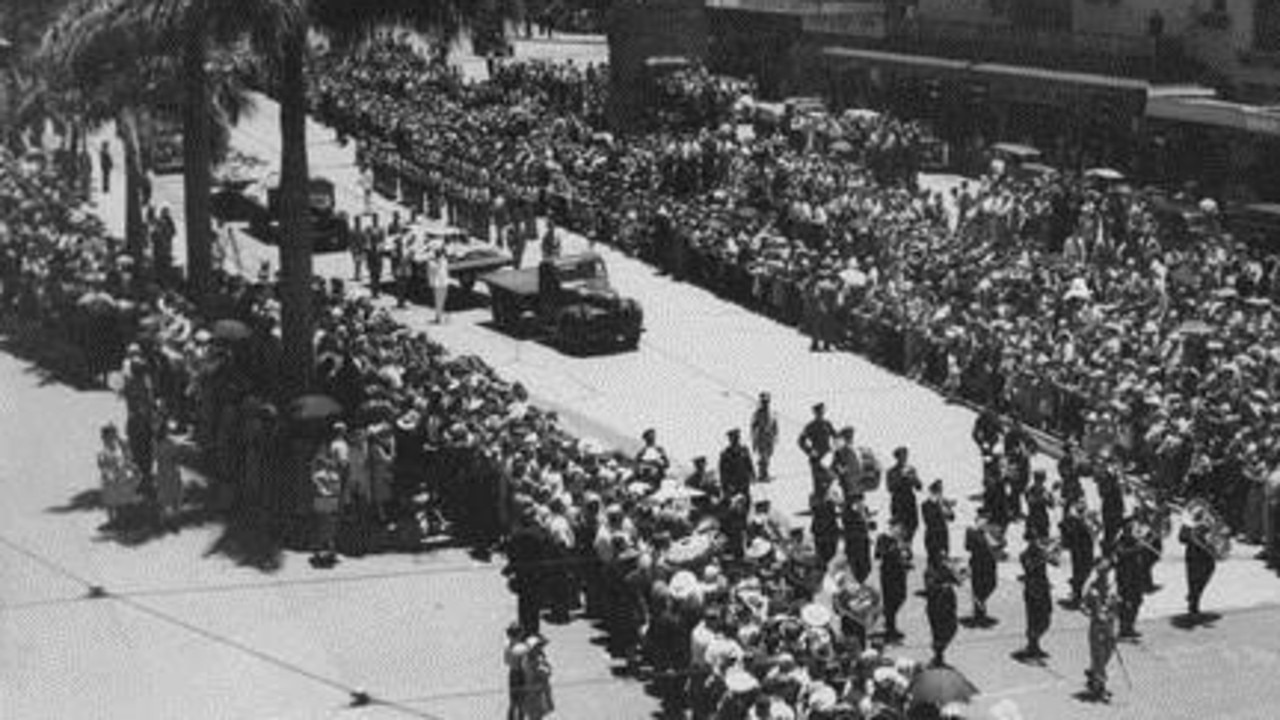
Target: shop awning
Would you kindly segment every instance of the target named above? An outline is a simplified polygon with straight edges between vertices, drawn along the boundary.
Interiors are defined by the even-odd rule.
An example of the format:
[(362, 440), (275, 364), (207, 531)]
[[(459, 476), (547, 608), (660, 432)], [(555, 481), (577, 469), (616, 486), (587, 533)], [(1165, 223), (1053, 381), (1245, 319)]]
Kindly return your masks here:
[(1274, 136), (1280, 136), (1280, 108), (1247, 105), (1210, 98), (1196, 97), (1154, 97), (1149, 99), (1146, 113), (1147, 117), (1177, 122), (1183, 122)]
[(823, 50), (823, 55), (828, 58), (875, 66), (893, 66), (923, 70), (932, 70), (948, 72), (964, 72), (972, 65), (968, 61), (930, 56), (906, 54), (872, 50), (840, 47), (828, 47)]
[(970, 69), (977, 74), (1011, 78), (1023, 78), (1028, 80), (1138, 93), (1146, 93), (1149, 86), (1147, 82), (1135, 79), (1076, 72), (1060, 71), (1028, 66), (1019, 66), (994, 63), (976, 63)]

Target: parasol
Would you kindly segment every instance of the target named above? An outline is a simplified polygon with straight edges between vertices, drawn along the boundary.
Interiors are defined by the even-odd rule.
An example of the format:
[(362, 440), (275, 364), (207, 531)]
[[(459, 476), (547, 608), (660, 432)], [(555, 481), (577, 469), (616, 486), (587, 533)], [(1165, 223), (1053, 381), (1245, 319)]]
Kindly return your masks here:
[(677, 481), (669, 480), (661, 483), (659, 489), (647, 498), (652, 502), (659, 503), (671, 500), (685, 500), (703, 496), (705, 494), (701, 491), (682, 484)]
[(225, 319), (215, 322), (212, 328), (212, 334), (215, 339), (230, 341), (239, 341), (247, 339), (252, 335), (252, 331), (250, 327), (242, 321), (231, 319)]
[(1084, 173), (1084, 177), (1091, 179), (1095, 179), (1113, 182), (1125, 179), (1123, 173), (1110, 168), (1099, 167), (1090, 169)]
[(101, 291), (91, 291), (81, 296), (77, 301), (77, 306), (93, 312), (103, 312), (117, 309), (118, 305), (116, 299), (108, 293)]
[(932, 667), (920, 672), (911, 682), (908, 691), (912, 706), (931, 705), (941, 708), (952, 703), (966, 703), (981, 691), (955, 669), (948, 667)]
[(676, 541), (666, 551), (664, 559), (668, 563), (676, 567), (686, 567), (697, 566), (710, 561), (716, 550), (715, 538), (711, 535), (705, 534), (695, 534)]
[(1176, 333), (1183, 335), (1208, 335), (1214, 333), (1215, 329), (1207, 323), (1201, 320), (1187, 320), (1177, 327)]
[(290, 417), (296, 420), (318, 420), (330, 418), (341, 414), (343, 409), (340, 403), (329, 395), (314, 394), (297, 397), (290, 405)]

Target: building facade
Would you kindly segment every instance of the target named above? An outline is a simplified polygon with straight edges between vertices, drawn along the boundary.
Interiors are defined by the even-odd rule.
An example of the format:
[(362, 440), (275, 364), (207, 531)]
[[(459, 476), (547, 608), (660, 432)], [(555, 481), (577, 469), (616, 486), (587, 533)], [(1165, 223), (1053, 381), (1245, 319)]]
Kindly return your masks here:
[[(1280, 115), (1267, 106), (1280, 104), (1280, 0), (707, 0), (713, 63), (728, 57), (717, 69), (739, 74), (755, 74), (765, 95), (778, 97), (823, 93), (838, 106), (875, 106), (928, 120), (959, 152), (1003, 140), (1036, 145), (1061, 167), (1115, 166), (1142, 179), (1161, 181), (1189, 173), (1218, 194), (1257, 195), (1271, 183), (1267, 168), (1279, 166)], [(744, 73), (743, 64), (759, 68), (757, 73)]]

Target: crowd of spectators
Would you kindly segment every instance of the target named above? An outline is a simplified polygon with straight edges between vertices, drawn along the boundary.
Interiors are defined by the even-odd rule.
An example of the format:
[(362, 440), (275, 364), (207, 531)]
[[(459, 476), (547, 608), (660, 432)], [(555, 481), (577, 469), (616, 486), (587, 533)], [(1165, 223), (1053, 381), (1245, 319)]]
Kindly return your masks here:
[[(1033, 427), (1120, 453), (1133, 472), (1152, 476), (1154, 487), (1181, 497), (1209, 489), (1234, 528), (1256, 535), (1260, 524), (1245, 513), (1280, 451), (1267, 429), (1280, 410), (1275, 380), (1273, 288), (1280, 277), (1275, 259), (1235, 241), (1216, 224), (1211, 200), (1209, 229), (1190, 240), (1167, 229), (1155, 204), (1126, 184), (1069, 175), (994, 172), (945, 192), (919, 187), (915, 180), (923, 148), (932, 140), (921, 126), (873, 112), (789, 112), (779, 117), (756, 111), (760, 104), (742, 97), (737, 118), (721, 125), (617, 137), (600, 132), (582, 112), (548, 99), (562, 81), (555, 73), (512, 66), (493, 83), (475, 83), (425, 97), (384, 95), (349, 79), (340, 61), (325, 74), (321, 95), (339, 103), (325, 118), (339, 128), (358, 128), (374, 171), (435, 182), (446, 198), (481, 186), (495, 198), (516, 198), (534, 213), (548, 212), (562, 224), (647, 258), (671, 273), (799, 325), (815, 336), (815, 347), (848, 347), (961, 398), (1019, 417)], [(524, 88), (512, 104), (511, 76)]]

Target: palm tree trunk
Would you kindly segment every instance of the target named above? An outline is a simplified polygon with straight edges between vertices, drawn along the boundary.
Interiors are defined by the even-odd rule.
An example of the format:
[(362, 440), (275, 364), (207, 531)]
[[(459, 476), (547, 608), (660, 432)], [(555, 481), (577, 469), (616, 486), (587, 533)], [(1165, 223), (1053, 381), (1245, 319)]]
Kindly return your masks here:
[(125, 107), (118, 111), (116, 119), (116, 130), (123, 147), (125, 174), (125, 232), (127, 252), (140, 264), (143, 259), (146, 246), (146, 234), (143, 219), (141, 196), (143, 175), (138, 139), (137, 116), (133, 108)]
[(207, 70), (205, 66), (207, 55), (206, 0), (193, 0), (186, 28), (182, 62), (184, 100), (183, 117), (184, 202), (188, 279), (195, 297), (202, 303), (209, 288), (212, 270), (210, 206), (211, 178), (211, 152)]
[(283, 374), (281, 386), (291, 399), (310, 390), (313, 367), (313, 335), (311, 305), (312, 256), (308, 211), (308, 164), (306, 144), (306, 80), (304, 69), (307, 28), (303, 26), (291, 31), (283, 44), (279, 91), (282, 152), (280, 193), (281, 215), (280, 265), (282, 277), (282, 324)]

